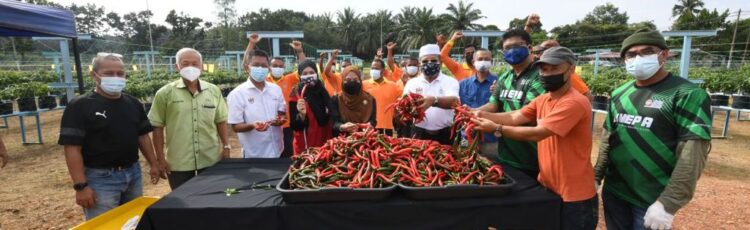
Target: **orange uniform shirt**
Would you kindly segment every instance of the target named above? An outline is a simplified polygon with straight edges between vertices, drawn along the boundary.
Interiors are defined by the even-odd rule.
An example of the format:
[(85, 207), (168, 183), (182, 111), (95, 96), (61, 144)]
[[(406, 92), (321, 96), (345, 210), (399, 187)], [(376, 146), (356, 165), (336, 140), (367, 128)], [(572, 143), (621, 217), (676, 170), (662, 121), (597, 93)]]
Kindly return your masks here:
[(277, 81), (269, 74), (266, 81), (276, 84), (282, 89), (283, 96), (287, 106), (286, 112), (287, 122), (283, 126), (283, 128), (288, 128), (290, 119), (289, 111), (288, 104), (289, 106), (290, 95), (293, 89), (299, 82), (299, 78), (296, 72), (293, 72), (283, 76)]
[(570, 76), (569, 80), (571, 81), (571, 86), (577, 91), (585, 95), (589, 90), (588, 86), (582, 80), (578, 74), (574, 73)]
[(441, 50), (441, 61), (451, 72), (456, 80), (460, 81), (461, 80), (469, 77), (476, 74), (476, 70), (465, 67), (459, 63), (453, 60), (450, 56), (450, 52), (453, 47), (454, 43), (450, 41), (445, 44)]
[(396, 82), (400, 80), (403, 75), (403, 70), (399, 69), (401, 68), (397, 68), (395, 69), (391, 70), (393, 71), (384, 70), (383, 75), (384, 78), (393, 82)]
[(363, 86), (365, 91), (372, 95), (375, 99), (377, 110), (376, 116), (377, 122), (376, 128), (387, 129), (393, 129), (393, 123), (394, 109), (386, 110), (386, 108), (396, 101), (402, 94), (403, 88), (398, 86), (398, 84), (387, 79), (384, 79), (383, 82), (379, 83), (372, 80), (363, 81)]
[(332, 76), (328, 76), (324, 73), (321, 73), (322, 77), (322, 79), (325, 88), (329, 94), (329, 96), (332, 96), (341, 92), (342, 92), (342, 76), (338, 73), (332, 71)]
[(591, 162), (592, 137), (591, 114), (591, 106), (587, 98), (575, 90), (568, 90), (564, 95), (558, 98), (552, 98), (550, 93), (546, 93), (536, 98), (529, 104), (521, 109), (522, 115), (537, 122), (541, 126), (555, 134), (538, 142), (538, 154), (539, 174), (538, 179), (540, 183), (562, 197), (564, 202), (572, 202), (590, 199), (596, 194), (594, 182), (594, 174)]

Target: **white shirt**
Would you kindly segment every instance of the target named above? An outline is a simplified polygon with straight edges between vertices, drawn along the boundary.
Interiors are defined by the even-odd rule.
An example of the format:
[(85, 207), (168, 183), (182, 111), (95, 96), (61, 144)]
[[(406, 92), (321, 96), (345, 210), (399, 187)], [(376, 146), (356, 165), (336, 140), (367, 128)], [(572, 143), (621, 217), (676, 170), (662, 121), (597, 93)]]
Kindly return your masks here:
[[(243, 123), (250, 124), (257, 122), (257, 121), (264, 122), (276, 119), (278, 114), (286, 112), (286, 106), (281, 88), (277, 85), (270, 82), (265, 82), (265, 86), (262, 91), (256, 87), (253, 83), (248, 80), (231, 91), (227, 98), (228, 110), (228, 124), (239, 124)], [(238, 133), (238, 139), (243, 148), (243, 154), (244, 158), (278, 158), (283, 150), (283, 132), (281, 126), (271, 126), (265, 131), (261, 132), (254, 130)]]
[[(440, 74), (436, 79), (429, 83), (422, 74), (418, 77), (408, 81), (404, 88), (403, 93), (405, 95), (409, 93), (416, 93), (424, 96), (437, 97), (452, 96), (459, 97), (459, 82), (453, 78), (440, 73)], [(454, 109), (444, 109), (437, 107), (431, 107), (426, 110), (425, 120), (416, 124), (416, 126), (430, 131), (435, 131), (449, 127), (453, 124), (454, 114)]]

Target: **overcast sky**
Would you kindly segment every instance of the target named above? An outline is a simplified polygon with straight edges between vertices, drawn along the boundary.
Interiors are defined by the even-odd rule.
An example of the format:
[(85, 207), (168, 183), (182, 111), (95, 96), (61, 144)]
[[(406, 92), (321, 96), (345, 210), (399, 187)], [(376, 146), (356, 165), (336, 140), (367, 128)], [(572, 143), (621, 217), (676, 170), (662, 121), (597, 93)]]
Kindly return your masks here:
[[(668, 30), (671, 24), (671, 9), (678, 0), (614, 0), (610, 1), (582, 0), (470, 0), (474, 3), (474, 7), (482, 10), (482, 14), (487, 17), (477, 22), (484, 25), (493, 24), (502, 29), (507, 29), (510, 19), (524, 17), (533, 12), (540, 14), (544, 29), (550, 30), (556, 26), (573, 23), (577, 20), (581, 19), (596, 6), (610, 2), (627, 13), (630, 18), (629, 22), (652, 21), (656, 24), (659, 30)], [(374, 12), (380, 9), (388, 9), (398, 13), (403, 6), (431, 7), (435, 13), (443, 13), (450, 2), (456, 4), (459, 0), (421, 0), (417, 1), (399, 0), (360, 1), (328, 0), (275, 0), (267, 1), (251, 0), (239, 0), (236, 4), (237, 13), (241, 15), (247, 12), (256, 11), (260, 8), (269, 8), (273, 10), (283, 8), (315, 14), (338, 11), (348, 6), (353, 7), (358, 13)], [(189, 0), (185, 1), (165, 0), (149, 0), (148, 5), (155, 14), (155, 22), (166, 24), (164, 20), (171, 9), (184, 12), (192, 16), (196, 16), (209, 21), (218, 21), (215, 16), (217, 10), (212, 0)], [(147, 9), (147, 0), (51, 0), (64, 5), (68, 5), (72, 2), (79, 4), (94, 3), (105, 7), (106, 11), (114, 11), (121, 14)], [(711, 9), (717, 8), (721, 11), (728, 9), (732, 12), (743, 9), (742, 18), (750, 18), (750, 0), (704, 0), (706, 8)]]

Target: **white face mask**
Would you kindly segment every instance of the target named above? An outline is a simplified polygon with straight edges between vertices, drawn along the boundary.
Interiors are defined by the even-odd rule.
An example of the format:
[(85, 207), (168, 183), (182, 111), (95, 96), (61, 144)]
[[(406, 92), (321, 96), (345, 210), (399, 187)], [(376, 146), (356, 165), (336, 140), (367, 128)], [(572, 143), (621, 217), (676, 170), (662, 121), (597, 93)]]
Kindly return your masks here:
[(489, 61), (475, 61), (474, 64), (476, 70), (480, 72), (484, 72), (489, 71), (489, 70), (491, 66), (491, 62)]
[(412, 76), (416, 75), (418, 71), (418, 67), (416, 66), (407, 66), (406, 69), (406, 73), (411, 76)]
[(189, 66), (190, 67), (185, 67), (180, 70), (180, 75), (185, 79), (191, 82), (196, 80), (197, 79), (198, 79), (201, 74), (201, 70), (195, 67)]
[(284, 68), (274, 67), (272, 68), (271, 69), (271, 73), (274, 78), (280, 78), (282, 77), (285, 70)]
[(121, 77), (111, 76), (102, 76), (104, 77), (100, 77), (100, 88), (106, 93), (112, 95), (120, 95), (126, 84), (126, 79)]
[(371, 76), (373, 80), (378, 80), (382, 77), (381, 72), (380, 70), (372, 69), (370, 71), (370, 76)]
[(632, 75), (638, 80), (646, 80), (651, 78), (661, 67), (659, 63), (658, 56), (660, 54), (654, 54), (643, 57), (639, 55), (633, 58), (626, 60), (626, 69), (628, 73)]

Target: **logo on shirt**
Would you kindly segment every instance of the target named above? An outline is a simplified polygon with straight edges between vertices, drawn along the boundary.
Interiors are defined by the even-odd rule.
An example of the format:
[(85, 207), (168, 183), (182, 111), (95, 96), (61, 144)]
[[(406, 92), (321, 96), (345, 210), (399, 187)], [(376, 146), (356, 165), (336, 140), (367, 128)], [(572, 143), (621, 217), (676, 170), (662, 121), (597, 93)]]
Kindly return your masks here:
[(254, 97), (253, 99), (252, 97), (248, 99), (248, 102), (251, 104), (255, 103), (254, 102)]
[(499, 93), (499, 97), (501, 98), (517, 100), (521, 100), (523, 96), (523, 91), (515, 90), (504, 89)]
[(655, 99), (650, 99), (646, 101), (644, 107), (648, 108), (661, 109), (664, 103), (663, 101)]
[(106, 110), (102, 111), (104, 112), (95, 112), (95, 116), (100, 116), (104, 118), (105, 119), (107, 119), (106, 112)]
[(417, 94), (422, 94), (423, 92), (423, 88), (419, 87), (418, 86), (415, 90)]
[(617, 114), (615, 121), (616, 123), (623, 124), (630, 126), (638, 126), (646, 128), (650, 128), (652, 126), (654, 118), (650, 117), (645, 117), (637, 115), (623, 114)]

